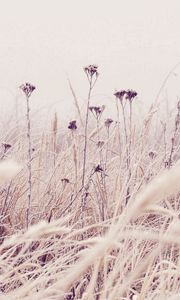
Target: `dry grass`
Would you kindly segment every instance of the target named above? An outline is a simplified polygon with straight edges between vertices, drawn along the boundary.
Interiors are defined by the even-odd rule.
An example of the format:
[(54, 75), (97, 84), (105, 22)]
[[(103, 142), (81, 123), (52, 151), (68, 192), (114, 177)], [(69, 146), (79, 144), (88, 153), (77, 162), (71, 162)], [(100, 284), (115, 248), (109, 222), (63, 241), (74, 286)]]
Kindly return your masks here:
[[(0, 199), (1, 222), (0, 227), (1, 236), (0, 253), (0, 299), (37, 299), (58, 300), (62, 299), (115, 300), (135, 299), (142, 300), (180, 299), (180, 222), (179, 218), (180, 182), (180, 164), (178, 160), (179, 142), (177, 115), (166, 131), (160, 123), (157, 131), (155, 119), (159, 108), (151, 107), (145, 118), (135, 122), (133, 112), (129, 121), (127, 105), (123, 110), (122, 115), (120, 103), (118, 107), (118, 118), (121, 123), (112, 122), (108, 128), (102, 114), (97, 127), (90, 118), (86, 139), (87, 143), (85, 171), (83, 162), (84, 140), (84, 121), (76, 99), (78, 110), (77, 130), (72, 128), (63, 133), (59, 127), (58, 113), (54, 115), (48, 129), (38, 129), (35, 122), (32, 122), (31, 135), (32, 154), (31, 167), (32, 176), (31, 197), (31, 205), (29, 213), (29, 229), (26, 225), (26, 213), (28, 206), (28, 143), (24, 126), (12, 127), (5, 134), (1, 128), (2, 141), (8, 141), (12, 147), (1, 149), (0, 178), (1, 182)], [(82, 186), (83, 173), (86, 182)], [(12, 156), (17, 163), (11, 160)]]

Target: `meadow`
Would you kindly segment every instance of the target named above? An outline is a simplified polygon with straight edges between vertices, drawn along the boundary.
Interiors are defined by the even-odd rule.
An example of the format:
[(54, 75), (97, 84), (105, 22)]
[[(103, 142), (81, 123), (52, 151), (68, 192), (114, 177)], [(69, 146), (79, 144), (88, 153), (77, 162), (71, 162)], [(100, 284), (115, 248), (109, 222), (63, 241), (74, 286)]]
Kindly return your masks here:
[(112, 91), (114, 99), (113, 104), (117, 111), (114, 118), (104, 117), (105, 105), (95, 106), (91, 104), (92, 95), (98, 83), (99, 71), (97, 65), (88, 65), (83, 71), (88, 83), (86, 110), (82, 111), (79, 106), (78, 100), (70, 83), (71, 90), (78, 118), (69, 121), (65, 130), (61, 130), (57, 111), (46, 129), (42, 128), (39, 120), (34, 120), (31, 104), (34, 92), (38, 92), (38, 88), (30, 83), (21, 84), (20, 88), (26, 107), (26, 112), (21, 121), (17, 120), (5, 124), (1, 121), (0, 187), (0, 299), (5, 300), (23, 299), (62, 300), (80, 299), (89, 300), (180, 300), (180, 222), (179, 218), (180, 178), (179, 146), (180, 112), (180, 102), (177, 101), (172, 120), (159, 119), (159, 106), (152, 103), (143, 118), (137, 118), (136, 107), (138, 92), (131, 89)]

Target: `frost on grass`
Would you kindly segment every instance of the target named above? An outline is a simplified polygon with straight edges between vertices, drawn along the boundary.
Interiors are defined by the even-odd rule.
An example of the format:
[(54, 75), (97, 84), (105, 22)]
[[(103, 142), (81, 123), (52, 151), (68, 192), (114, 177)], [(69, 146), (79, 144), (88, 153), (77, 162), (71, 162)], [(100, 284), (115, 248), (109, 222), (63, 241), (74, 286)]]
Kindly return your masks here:
[[(175, 119), (161, 122), (156, 131), (154, 120), (159, 109), (153, 105), (146, 116), (138, 118), (138, 110), (136, 106), (138, 101), (137, 92), (131, 89), (117, 91), (111, 104), (117, 110), (113, 118), (101, 102), (95, 103), (91, 93), (96, 87), (100, 76), (96, 65), (90, 65), (84, 68), (88, 81), (87, 102), (84, 112), (79, 109), (78, 100), (71, 86), (77, 112), (76, 119), (67, 123), (63, 132), (59, 128), (59, 117), (56, 112), (46, 129), (41, 126), (40, 119), (29, 113), (32, 103), (29, 98), (36, 87), (26, 82), (21, 88), (26, 97), (27, 107), (26, 121), (27, 131), (20, 128), (20, 135), (12, 127), (12, 135), (1, 137), (10, 143), (3, 143), (0, 167), (0, 235), (0, 300), (29, 300), (106, 300), (152, 300), (179, 299), (180, 283), (180, 229), (180, 168), (178, 160), (179, 154), (180, 110), (178, 105)], [(27, 168), (21, 169), (16, 162), (8, 159), (12, 151), (17, 161), (28, 162)]]

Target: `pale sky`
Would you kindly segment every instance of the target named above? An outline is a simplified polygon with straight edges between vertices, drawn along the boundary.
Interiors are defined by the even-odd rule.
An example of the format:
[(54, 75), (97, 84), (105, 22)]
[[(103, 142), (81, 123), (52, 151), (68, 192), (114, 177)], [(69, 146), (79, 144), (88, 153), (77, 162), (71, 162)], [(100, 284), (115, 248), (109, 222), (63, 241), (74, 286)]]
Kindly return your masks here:
[[(17, 87), (24, 82), (28, 81), (36, 85), (37, 89), (32, 98), (32, 104), (33, 108), (48, 107), (48, 111), (52, 112), (57, 108), (61, 116), (62, 120), (73, 115), (73, 100), (67, 82), (67, 73), (69, 77), (81, 104), (85, 101), (88, 87), (86, 78), (82, 68), (86, 65), (95, 63), (99, 65), (100, 74), (92, 101), (98, 104), (106, 104), (109, 110), (112, 104), (113, 99), (112, 95), (115, 89), (133, 88), (139, 93), (139, 105), (146, 102), (153, 102), (164, 79), (171, 68), (180, 62), (180, 0), (89, 0), (0, 0), (0, 101), (1, 111), (6, 112), (7, 108), (15, 104), (15, 99), (19, 94)], [(180, 92), (180, 81), (178, 76), (171, 75), (165, 90), (170, 102), (175, 103)], [(180, 74), (180, 68), (176, 68), (176, 75)], [(19, 106), (23, 99), (18, 99)]]

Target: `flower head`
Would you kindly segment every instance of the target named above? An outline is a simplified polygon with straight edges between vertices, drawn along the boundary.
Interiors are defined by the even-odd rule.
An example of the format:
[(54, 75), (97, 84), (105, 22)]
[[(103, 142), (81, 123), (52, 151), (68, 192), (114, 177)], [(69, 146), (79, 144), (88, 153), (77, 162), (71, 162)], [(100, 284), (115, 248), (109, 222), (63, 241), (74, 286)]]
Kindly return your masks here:
[(122, 101), (123, 98), (126, 93), (126, 90), (119, 90), (121, 91), (116, 91), (114, 94), (115, 97)]
[(61, 182), (66, 184), (70, 183), (69, 179), (67, 178), (63, 178), (62, 177)]
[(95, 74), (96, 76), (96, 78), (99, 74), (97, 70), (98, 68), (98, 66), (96, 65), (91, 65), (84, 67), (84, 70), (86, 74), (89, 78), (92, 78)]
[(20, 87), (20, 89), (24, 92), (27, 97), (30, 97), (32, 93), (36, 88), (35, 86), (29, 83), (24, 83), (26, 84), (22, 84)]
[(97, 146), (98, 148), (102, 148), (104, 145), (104, 141), (98, 141)]
[(89, 107), (89, 109), (93, 114), (96, 118), (96, 119), (100, 119), (101, 116), (105, 108), (105, 105), (100, 106), (102, 107), (98, 106), (93, 106)]
[(110, 118), (107, 118), (104, 123), (107, 129), (108, 128), (110, 127), (110, 126), (113, 122), (114, 121)]
[(127, 90), (126, 93), (126, 99), (129, 99), (127, 100), (131, 101), (138, 95), (136, 91), (132, 90)]
[(74, 121), (69, 122), (68, 129), (72, 130), (76, 130), (77, 129), (76, 120), (72, 120)]
[(4, 149), (4, 153), (5, 153), (13, 146), (11, 144), (7, 143), (2, 143), (2, 145)]
[(103, 169), (99, 164), (94, 168), (95, 173), (96, 172), (100, 172), (100, 173), (105, 171)]
[(164, 164), (165, 168), (169, 169), (171, 167), (172, 163), (172, 161), (168, 160), (170, 161), (165, 161)]
[(152, 159), (156, 158), (157, 154), (155, 152), (151, 151), (149, 153), (149, 157)]
[(138, 95), (136, 91), (132, 90), (128, 89), (130, 90), (121, 90), (114, 93), (114, 96), (120, 100), (121, 102), (124, 98), (125, 95), (125, 99), (129, 99), (127, 100), (131, 101)]

